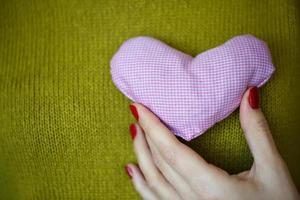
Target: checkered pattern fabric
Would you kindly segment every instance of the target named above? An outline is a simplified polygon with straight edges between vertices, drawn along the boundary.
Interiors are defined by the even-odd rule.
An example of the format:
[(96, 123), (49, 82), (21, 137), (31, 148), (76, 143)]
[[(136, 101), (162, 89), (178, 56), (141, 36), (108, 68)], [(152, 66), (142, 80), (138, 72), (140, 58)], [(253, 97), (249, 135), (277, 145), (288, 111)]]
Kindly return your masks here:
[(117, 88), (130, 99), (135, 102), (141, 103), (147, 107), (160, 118), (163, 123), (175, 134), (188, 141), (202, 134), (216, 123), (222, 120), (232, 113), (239, 105), (243, 94), (248, 86), (255, 86), (260, 87), (268, 81), (275, 69), (272, 63), (270, 52), (266, 44), (262, 41), (251, 35), (241, 35), (233, 38), (226, 42), (222, 45), (204, 52), (194, 57), (186, 54), (175, 49), (156, 39), (149, 37), (138, 37), (127, 40), (119, 49), (111, 61), (111, 71), (112, 79)]

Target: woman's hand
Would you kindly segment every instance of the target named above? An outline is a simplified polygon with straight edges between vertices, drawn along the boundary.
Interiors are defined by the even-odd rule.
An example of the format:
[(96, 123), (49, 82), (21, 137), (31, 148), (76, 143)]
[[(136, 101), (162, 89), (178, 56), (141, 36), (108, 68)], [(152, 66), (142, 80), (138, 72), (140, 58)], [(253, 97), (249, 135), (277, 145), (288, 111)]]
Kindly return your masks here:
[(217, 167), (206, 162), (202, 157), (187, 146), (178, 141), (174, 134), (167, 129), (153, 113), (140, 104), (134, 103), (130, 106), (132, 113), (139, 122), (130, 126), (131, 135), (133, 140), (135, 153), (138, 161), (138, 166), (131, 163), (126, 165), (126, 170), (131, 178), (135, 188), (140, 195), (145, 199), (151, 200), (156, 199), (166, 199), (170, 200), (185, 199), (189, 200), (196, 199), (202, 199), (259, 200), (263, 199), (270, 200), (290, 200), (299, 199), (299, 195), (290, 175), (286, 165), (279, 153), (275, 145), (266, 120), (258, 105), (258, 91), (256, 87), (252, 87), (245, 92), (240, 107), (240, 122), (251, 151), (254, 158), (254, 162), (250, 170), (234, 175), (230, 175), (225, 171)]

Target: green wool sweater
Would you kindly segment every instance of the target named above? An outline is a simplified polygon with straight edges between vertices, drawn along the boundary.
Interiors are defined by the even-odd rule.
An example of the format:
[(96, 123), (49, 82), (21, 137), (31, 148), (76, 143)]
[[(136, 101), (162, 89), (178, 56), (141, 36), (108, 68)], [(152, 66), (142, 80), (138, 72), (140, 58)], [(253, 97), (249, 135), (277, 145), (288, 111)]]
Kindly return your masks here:
[[(300, 75), (299, 62), (300, 48), (299, 15), (300, 9), (298, 0), (159, 0), (84, 0), (0, 0), (0, 199), (32, 199), (36, 200), (51, 199), (140, 199), (124, 171), (124, 164), (136, 161), (128, 129), (130, 123), (135, 121), (128, 109), (130, 101), (118, 91), (111, 80), (109, 61), (122, 42), (131, 37), (143, 35), (155, 37), (188, 54), (195, 55), (224, 42), (235, 35), (249, 33), (266, 41), (270, 47), (276, 71), (270, 81), (260, 90), (261, 100), (261, 107), (270, 125), (276, 143), (299, 189), (300, 184), (299, 117), (299, 91)], [(189, 142), (184, 142), (204, 157), (207, 161), (225, 169), (232, 174), (249, 168), (253, 161), (239, 124), (238, 109), (226, 119), (216, 125), (201, 136)]]

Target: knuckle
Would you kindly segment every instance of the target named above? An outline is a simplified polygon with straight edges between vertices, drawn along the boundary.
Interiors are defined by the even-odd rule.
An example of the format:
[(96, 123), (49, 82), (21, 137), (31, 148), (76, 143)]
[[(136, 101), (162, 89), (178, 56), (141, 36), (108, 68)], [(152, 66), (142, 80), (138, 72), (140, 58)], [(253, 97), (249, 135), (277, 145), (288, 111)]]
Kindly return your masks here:
[(156, 166), (160, 168), (162, 160), (161, 162), (161, 159), (157, 156), (157, 152), (156, 152), (152, 154), (153, 160)]
[(157, 191), (158, 188), (161, 188), (162, 182), (161, 178), (160, 178), (156, 175), (155, 175), (149, 180), (148, 181), (148, 187), (152, 190)]
[(144, 120), (140, 120), (139, 122), (141, 125), (142, 129), (146, 132), (150, 132), (152, 129), (151, 125), (145, 121)]
[(171, 145), (167, 145), (162, 144), (158, 145), (160, 146), (159, 148), (162, 155), (167, 164), (171, 165), (173, 165), (171, 166), (176, 165), (176, 155), (174, 151), (174, 150)]
[(270, 132), (267, 120), (263, 117), (261, 118), (259, 118), (256, 122), (257, 126), (256, 128), (259, 133), (268, 133)]
[(176, 193), (172, 192), (166, 183), (162, 180), (156, 179), (157, 180), (153, 180), (148, 183), (148, 186), (150, 190), (158, 194), (163, 198), (161, 199), (170, 199), (174, 200), (178, 199), (178, 197)]
[(154, 134), (161, 129), (160, 128), (159, 122), (147, 120), (148, 121), (144, 120), (145, 121), (141, 122), (142, 128), (143, 126), (144, 131), (146, 131), (146, 133)]
[(192, 183), (195, 189), (195, 190), (198, 194), (200, 196), (204, 199), (211, 200), (217, 200), (219, 199), (216, 193), (217, 190), (212, 187), (211, 185), (207, 184), (203, 184), (203, 179), (197, 177), (193, 179)]
[(144, 191), (146, 189), (146, 185), (144, 183), (140, 182), (135, 182), (134, 186), (135, 186), (136, 191), (140, 192), (140, 193)]

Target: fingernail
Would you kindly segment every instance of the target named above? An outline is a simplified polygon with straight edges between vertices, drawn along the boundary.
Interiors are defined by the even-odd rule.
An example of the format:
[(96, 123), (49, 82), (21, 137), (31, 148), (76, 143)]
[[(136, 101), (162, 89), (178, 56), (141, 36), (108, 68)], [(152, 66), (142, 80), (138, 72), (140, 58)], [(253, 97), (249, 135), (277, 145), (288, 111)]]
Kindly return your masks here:
[(135, 138), (137, 133), (135, 124), (131, 124), (130, 127), (130, 132), (132, 140), (134, 140), (134, 138)]
[(131, 179), (132, 177), (132, 173), (133, 175), (132, 169), (128, 166), (126, 164), (125, 169), (125, 170), (127, 174)]
[(254, 109), (260, 108), (259, 107), (259, 92), (257, 87), (252, 87), (250, 90), (248, 98), (249, 105)]
[(139, 118), (138, 113), (136, 107), (133, 105), (128, 106), (130, 107), (131, 112), (137, 121)]

